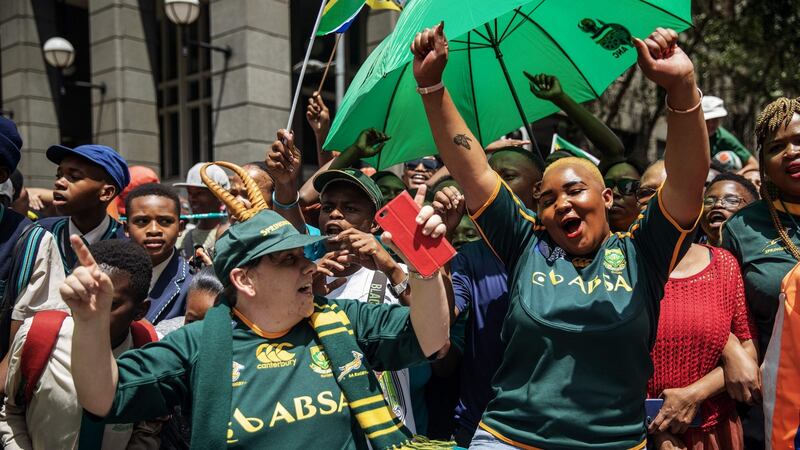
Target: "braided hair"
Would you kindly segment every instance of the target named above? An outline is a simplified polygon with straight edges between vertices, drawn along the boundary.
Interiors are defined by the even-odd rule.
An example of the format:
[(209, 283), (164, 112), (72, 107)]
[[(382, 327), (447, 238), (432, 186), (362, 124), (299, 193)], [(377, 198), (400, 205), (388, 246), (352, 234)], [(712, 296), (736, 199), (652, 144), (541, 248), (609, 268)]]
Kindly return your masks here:
[(755, 132), (757, 140), (757, 150), (760, 174), (762, 181), (761, 194), (766, 204), (776, 230), (782, 242), (796, 260), (800, 261), (800, 250), (791, 240), (786, 229), (781, 222), (772, 200), (778, 197), (778, 188), (767, 179), (765, 171), (765, 154), (763, 146), (768, 137), (782, 128), (788, 126), (795, 114), (800, 114), (800, 98), (790, 99), (785, 97), (781, 97), (768, 104), (757, 117)]

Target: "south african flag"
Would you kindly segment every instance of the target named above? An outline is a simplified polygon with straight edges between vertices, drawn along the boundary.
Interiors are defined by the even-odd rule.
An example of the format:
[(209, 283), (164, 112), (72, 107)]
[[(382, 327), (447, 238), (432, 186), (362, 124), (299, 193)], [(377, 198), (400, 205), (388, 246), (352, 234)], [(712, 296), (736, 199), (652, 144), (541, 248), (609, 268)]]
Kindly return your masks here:
[(322, 17), (317, 35), (324, 35), (332, 33), (343, 33), (348, 29), (363, 7), (366, 5), (373, 9), (388, 9), (400, 11), (407, 0), (328, 0), (324, 8)]
[(597, 166), (600, 162), (598, 158), (556, 134), (554, 132), (550, 153), (557, 151), (563, 151), (569, 153), (574, 156), (590, 160)]

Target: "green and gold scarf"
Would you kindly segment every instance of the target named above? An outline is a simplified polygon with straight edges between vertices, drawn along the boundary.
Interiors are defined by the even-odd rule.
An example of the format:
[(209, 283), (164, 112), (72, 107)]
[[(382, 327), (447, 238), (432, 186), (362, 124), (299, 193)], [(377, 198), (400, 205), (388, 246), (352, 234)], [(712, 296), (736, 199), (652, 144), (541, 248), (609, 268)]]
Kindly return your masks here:
[[(346, 314), (335, 304), (322, 297), (315, 297), (315, 311), (308, 320), (316, 334), (316, 340), (324, 347), (338, 384), (349, 404), (351, 412), (374, 449), (453, 449), (454, 443), (433, 441), (421, 436), (414, 436), (393, 413), (383, 396), (378, 381), (357, 344), (351, 324)], [(230, 368), (232, 364), (232, 342), (231, 309), (224, 300), (208, 312), (203, 322), (203, 331), (197, 367), (197, 384), (192, 391), (192, 436), (191, 449), (196, 450), (215, 450), (226, 447), (226, 435), (230, 418), (231, 395)]]

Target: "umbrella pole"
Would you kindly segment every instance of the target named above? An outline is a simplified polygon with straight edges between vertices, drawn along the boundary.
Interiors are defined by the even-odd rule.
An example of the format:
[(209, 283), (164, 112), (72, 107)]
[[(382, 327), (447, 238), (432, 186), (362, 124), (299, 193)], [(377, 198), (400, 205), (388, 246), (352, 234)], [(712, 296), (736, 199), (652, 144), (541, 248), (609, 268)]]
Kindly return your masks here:
[(500, 50), (498, 42), (488, 23), (485, 26), (491, 45), (495, 52), (498, 61), (521, 119), (527, 131), (533, 146), (533, 155), (540, 170), (544, 171), (545, 165), (541, 151), (534, 136), (530, 123), (527, 118), (511, 79), (510, 75), (504, 61), (502, 53)]

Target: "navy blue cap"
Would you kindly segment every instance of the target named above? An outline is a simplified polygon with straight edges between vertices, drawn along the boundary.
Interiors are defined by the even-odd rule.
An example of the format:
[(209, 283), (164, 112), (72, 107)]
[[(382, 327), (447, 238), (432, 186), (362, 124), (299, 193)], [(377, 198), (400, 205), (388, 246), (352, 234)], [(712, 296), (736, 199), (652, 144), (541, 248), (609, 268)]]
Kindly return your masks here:
[(19, 134), (15, 123), (7, 118), (0, 117), (0, 165), (6, 166), (10, 172), (16, 170), (21, 154), (22, 140)]
[(47, 158), (56, 164), (60, 164), (64, 157), (71, 155), (76, 155), (84, 158), (102, 167), (114, 181), (120, 192), (130, 183), (130, 177), (127, 162), (117, 151), (110, 147), (102, 145), (92, 144), (78, 146), (74, 148), (70, 148), (60, 145), (54, 145), (49, 147), (46, 153)]

